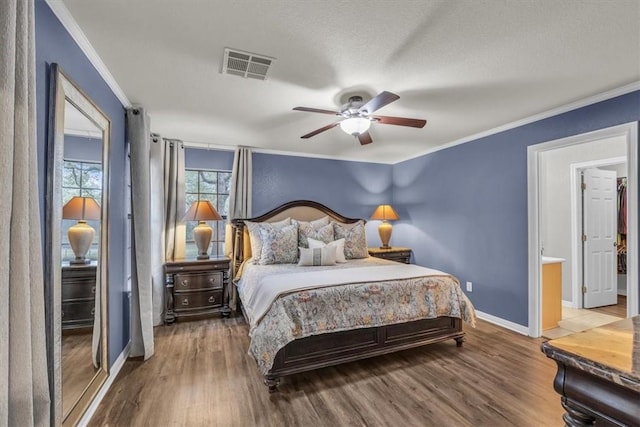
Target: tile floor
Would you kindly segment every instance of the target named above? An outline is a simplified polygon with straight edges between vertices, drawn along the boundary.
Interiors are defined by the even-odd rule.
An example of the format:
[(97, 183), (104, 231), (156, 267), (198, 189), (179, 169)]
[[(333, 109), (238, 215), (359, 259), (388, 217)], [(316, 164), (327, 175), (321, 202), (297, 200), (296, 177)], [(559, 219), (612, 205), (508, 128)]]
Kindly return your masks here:
[(562, 319), (559, 323), (559, 327), (543, 331), (542, 336), (546, 338), (553, 339), (579, 332), (613, 322), (621, 319), (620, 318), (586, 309), (578, 309), (567, 307), (562, 307)]

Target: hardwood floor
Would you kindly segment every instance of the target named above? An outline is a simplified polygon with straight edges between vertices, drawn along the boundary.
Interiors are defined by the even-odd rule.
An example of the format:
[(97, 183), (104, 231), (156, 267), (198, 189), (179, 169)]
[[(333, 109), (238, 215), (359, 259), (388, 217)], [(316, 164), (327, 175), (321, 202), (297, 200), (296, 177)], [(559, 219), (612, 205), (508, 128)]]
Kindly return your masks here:
[(616, 305), (612, 305), (590, 309), (590, 310), (604, 314), (615, 316), (622, 318), (627, 318), (627, 300), (626, 296), (618, 295), (618, 300)]
[(92, 334), (90, 332), (81, 334), (63, 334), (62, 339), (61, 355), (62, 357), (61, 368), (62, 378), (62, 401), (63, 413), (67, 413), (75, 403), (97, 371), (92, 362)]
[(399, 424), (409, 426), (541, 426), (562, 425), (560, 399), (552, 387), (557, 365), (540, 352), (541, 339), (532, 339), (482, 321), (476, 329), (467, 328), (467, 340), (462, 348), (457, 348), (453, 340), (425, 347), (288, 377), (280, 384), (280, 393), (268, 394), (255, 362), (247, 353), (248, 344), (247, 327), (239, 317), (229, 319), (211, 319), (156, 328), (155, 355), (147, 362), (127, 361), (89, 424), (95, 426), (383, 426)]

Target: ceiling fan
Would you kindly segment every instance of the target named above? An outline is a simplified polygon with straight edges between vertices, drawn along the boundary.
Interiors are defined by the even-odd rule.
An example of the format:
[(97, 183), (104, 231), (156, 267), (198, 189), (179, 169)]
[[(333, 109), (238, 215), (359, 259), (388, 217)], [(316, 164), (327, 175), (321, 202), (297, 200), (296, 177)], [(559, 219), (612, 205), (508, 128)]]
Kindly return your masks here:
[(399, 96), (390, 92), (384, 91), (365, 103), (363, 102), (363, 98), (357, 95), (351, 96), (346, 104), (341, 107), (340, 111), (335, 111), (304, 107), (296, 107), (292, 109), (298, 111), (312, 112), (340, 116), (342, 119), (304, 135), (300, 138), (306, 139), (333, 128), (339, 125), (347, 133), (356, 137), (362, 146), (373, 142), (368, 130), (372, 122), (378, 122), (382, 124), (387, 124), (420, 128), (425, 126), (427, 120), (387, 116), (371, 115), (375, 111), (399, 99)]

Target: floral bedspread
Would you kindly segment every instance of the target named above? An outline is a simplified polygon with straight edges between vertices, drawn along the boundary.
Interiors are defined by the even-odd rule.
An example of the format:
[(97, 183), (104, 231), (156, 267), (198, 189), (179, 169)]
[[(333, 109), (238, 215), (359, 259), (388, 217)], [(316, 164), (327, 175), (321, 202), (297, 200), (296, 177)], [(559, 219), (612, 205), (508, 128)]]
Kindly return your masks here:
[[(251, 344), (248, 351), (256, 360), (262, 373), (266, 374), (271, 368), (278, 351), (293, 340), (314, 335), (360, 328), (366, 328), (446, 316), (460, 318), (475, 327), (475, 313), (472, 304), (461, 290), (457, 279), (448, 275), (362, 283), (352, 283), (290, 293), (277, 298), (262, 319), (250, 329)], [(319, 269), (328, 267), (300, 267), (290, 265), (250, 266), (244, 271), (238, 287), (241, 299), (244, 280), (254, 280), (262, 274), (278, 274), (297, 269)], [(352, 268), (357, 265), (366, 266), (391, 262), (371, 257), (363, 260), (353, 260), (346, 264), (329, 267), (334, 268)]]

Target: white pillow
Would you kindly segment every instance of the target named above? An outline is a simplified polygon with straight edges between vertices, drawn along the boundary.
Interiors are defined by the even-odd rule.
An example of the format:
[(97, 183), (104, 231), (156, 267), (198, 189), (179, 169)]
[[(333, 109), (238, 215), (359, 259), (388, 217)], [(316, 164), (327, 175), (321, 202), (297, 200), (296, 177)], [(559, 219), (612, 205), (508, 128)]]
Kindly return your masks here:
[(336, 264), (336, 252), (332, 247), (314, 248), (307, 248), (299, 247), (300, 253), (300, 259), (298, 263), (299, 266), (328, 266)]
[(337, 263), (345, 263), (347, 262), (345, 258), (344, 250), (345, 238), (326, 243), (322, 241), (310, 238), (308, 238), (309, 248), (324, 248), (322, 247), (335, 248), (336, 255), (335, 259)]

